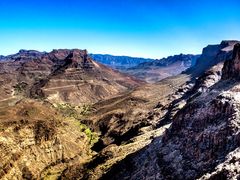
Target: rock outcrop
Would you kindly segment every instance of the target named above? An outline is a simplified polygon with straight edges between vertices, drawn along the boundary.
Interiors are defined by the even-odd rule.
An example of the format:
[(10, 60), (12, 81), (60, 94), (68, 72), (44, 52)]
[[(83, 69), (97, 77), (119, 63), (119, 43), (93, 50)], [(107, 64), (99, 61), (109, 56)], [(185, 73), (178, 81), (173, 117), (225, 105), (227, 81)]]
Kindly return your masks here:
[(233, 54), (233, 59), (231, 60), (226, 61), (223, 69), (223, 75), (222, 79), (227, 79), (231, 78), (234, 79), (238, 79), (240, 76), (240, 44), (236, 44), (234, 47)]
[(209, 45), (203, 49), (201, 56), (197, 59), (196, 65), (186, 71), (186, 73), (188, 73), (192, 75), (193, 76), (199, 76), (207, 70), (212, 67), (227, 60), (231, 59), (232, 55), (232, 52), (235, 44), (236, 44), (240, 41), (223, 41), (219, 44), (215, 45)]
[[(125, 159), (113, 167), (103, 178), (122, 179), (195, 179), (228, 179), (239, 178), (238, 170), (239, 156), (238, 149), (240, 141), (240, 137), (239, 133), (240, 127), (240, 100), (238, 74), (238, 64), (240, 61), (239, 55), (240, 51), (238, 43), (236, 44), (233, 53), (230, 57), (229, 61), (226, 61), (223, 68), (223, 72), (219, 72), (219, 75), (216, 81), (211, 80), (210, 86), (206, 85), (204, 91), (200, 90), (199, 96), (191, 97), (183, 108), (179, 110), (173, 118), (171, 126), (164, 135), (157, 138), (148, 146), (139, 151), (134, 154), (130, 155)], [(208, 80), (202, 78), (204, 83)], [(123, 169), (119, 172), (117, 169)], [(220, 71), (218, 66), (217, 71)], [(221, 80), (221, 73), (223, 78)], [(219, 54), (214, 55), (219, 56)]]

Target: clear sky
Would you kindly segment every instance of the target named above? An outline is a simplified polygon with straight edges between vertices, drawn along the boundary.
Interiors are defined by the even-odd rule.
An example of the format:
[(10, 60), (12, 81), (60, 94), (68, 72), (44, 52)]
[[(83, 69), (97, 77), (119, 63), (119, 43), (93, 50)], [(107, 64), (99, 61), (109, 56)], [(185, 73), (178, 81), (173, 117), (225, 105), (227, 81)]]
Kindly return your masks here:
[(6, 55), (7, 54), (15, 53), (20, 49), (34, 49), (42, 51), (48, 51), (59, 48), (75, 48), (86, 49), (92, 53), (105, 53), (117, 55), (126, 55), (142, 57), (160, 58), (164, 56), (172, 55), (182, 53), (200, 53), (203, 47), (209, 44), (216, 44), (225, 39), (236, 39), (240, 40), (240, 0), (0, 0), (0, 54)]

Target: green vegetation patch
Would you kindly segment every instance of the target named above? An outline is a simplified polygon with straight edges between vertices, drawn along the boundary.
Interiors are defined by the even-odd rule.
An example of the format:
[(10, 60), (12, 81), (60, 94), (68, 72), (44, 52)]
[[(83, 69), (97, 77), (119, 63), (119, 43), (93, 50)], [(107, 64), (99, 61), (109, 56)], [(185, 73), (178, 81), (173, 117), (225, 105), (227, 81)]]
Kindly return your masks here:
[(79, 119), (83, 116), (89, 115), (91, 111), (91, 105), (75, 106), (72, 105), (68, 103), (61, 103), (63, 104), (58, 103), (60, 104), (54, 104), (54, 105), (64, 116), (69, 117), (73, 117), (77, 119)]
[(92, 146), (96, 143), (98, 142), (99, 138), (98, 134), (97, 133), (90, 130), (90, 128), (88, 128), (84, 130), (84, 134), (85, 133), (89, 140), (90, 145)]
[(20, 82), (22, 83), (17, 83), (14, 87), (13, 85), (14, 90), (14, 94), (17, 95), (23, 93), (26, 89), (28, 84), (24, 82)]
[(98, 133), (94, 132), (86, 125), (81, 123), (80, 120), (85, 116), (89, 115), (91, 111), (91, 105), (75, 106), (72, 105), (68, 103), (63, 103), (61, 104), (54, 104), (54, 107), (64, 115), (67, 119), (69, 118), (73, 118), (75, 126), (77, 126), (81, 132), (82, 132), (86, 135), (89, 140), (89, 143), (91, 146), (97, 142), (98, 142), (99, 138), (99, 137)]
[(85, 133), (85, 134), (89, 140), (89, 143), (92, 147), (97, 141), (98, 143), (99, 137), (98, 133), (95, 132), (90, 129), (87, 125), (83, 124), (78, 121), (76, 122), (77, 126), (79, 126), (80, 131)]

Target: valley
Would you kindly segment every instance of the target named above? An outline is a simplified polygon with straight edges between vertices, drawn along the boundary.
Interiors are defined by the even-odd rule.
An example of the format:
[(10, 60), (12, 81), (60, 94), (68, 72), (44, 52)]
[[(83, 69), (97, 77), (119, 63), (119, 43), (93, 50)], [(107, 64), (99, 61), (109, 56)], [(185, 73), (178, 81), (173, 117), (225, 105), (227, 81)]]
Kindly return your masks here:
[(100, 63), (95, 61), (85, 50), (71, 49), (62, 49), (54, 50), (48, 53), (29, 50), (20, 50), (17, 54), (6, 56), (1, 56), (0, 67), (0, 153), (0, 179), (137, 179), (218, 179), (239, 178), (239, 102), (240, 48), (239, 41), (223, 41), (219, 44), (206, 46), (203, 50), (201, 55), (178, 55), (148, 62), (142, 62), (135, 66), (126, 69), (120, 72)]

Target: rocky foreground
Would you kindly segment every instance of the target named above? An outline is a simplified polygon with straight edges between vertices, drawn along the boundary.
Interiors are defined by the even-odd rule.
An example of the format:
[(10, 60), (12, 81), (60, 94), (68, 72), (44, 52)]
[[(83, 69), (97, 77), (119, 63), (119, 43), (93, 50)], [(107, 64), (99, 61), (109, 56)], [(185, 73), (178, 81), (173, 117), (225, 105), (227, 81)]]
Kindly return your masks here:
[[(194, 87), (185, 100), (186, 104), (172, 119), (172, 124), (168, 130), (163, 135), (156, 139), (148, 146), (129, 156), (124, 160), (118, 164), (108, 173), (104, 177), (114, 179), (196, 179), (239, 179), (239, 134), (240, 130), (239, 111), (240, 104), (239, 83), (239, 78), (240, 48), (240, 44), (236, 44), (230, 59), (225, 61), (223, 68), (218, 69), (217, 67), (209, 69), (213, 73), (205, 73), (199, 81), (205, 82), (204, 89)], [(215, 81), (212, 80), (213, 74), (215, 74)], [(221, 67), (221, 63), (217, 65)], [(199, 83), (195, 85), (199, 87)], [(205, 83), (209, 81), (208, 85)], [(122, 169), (121, 171), (116, 169)]]

